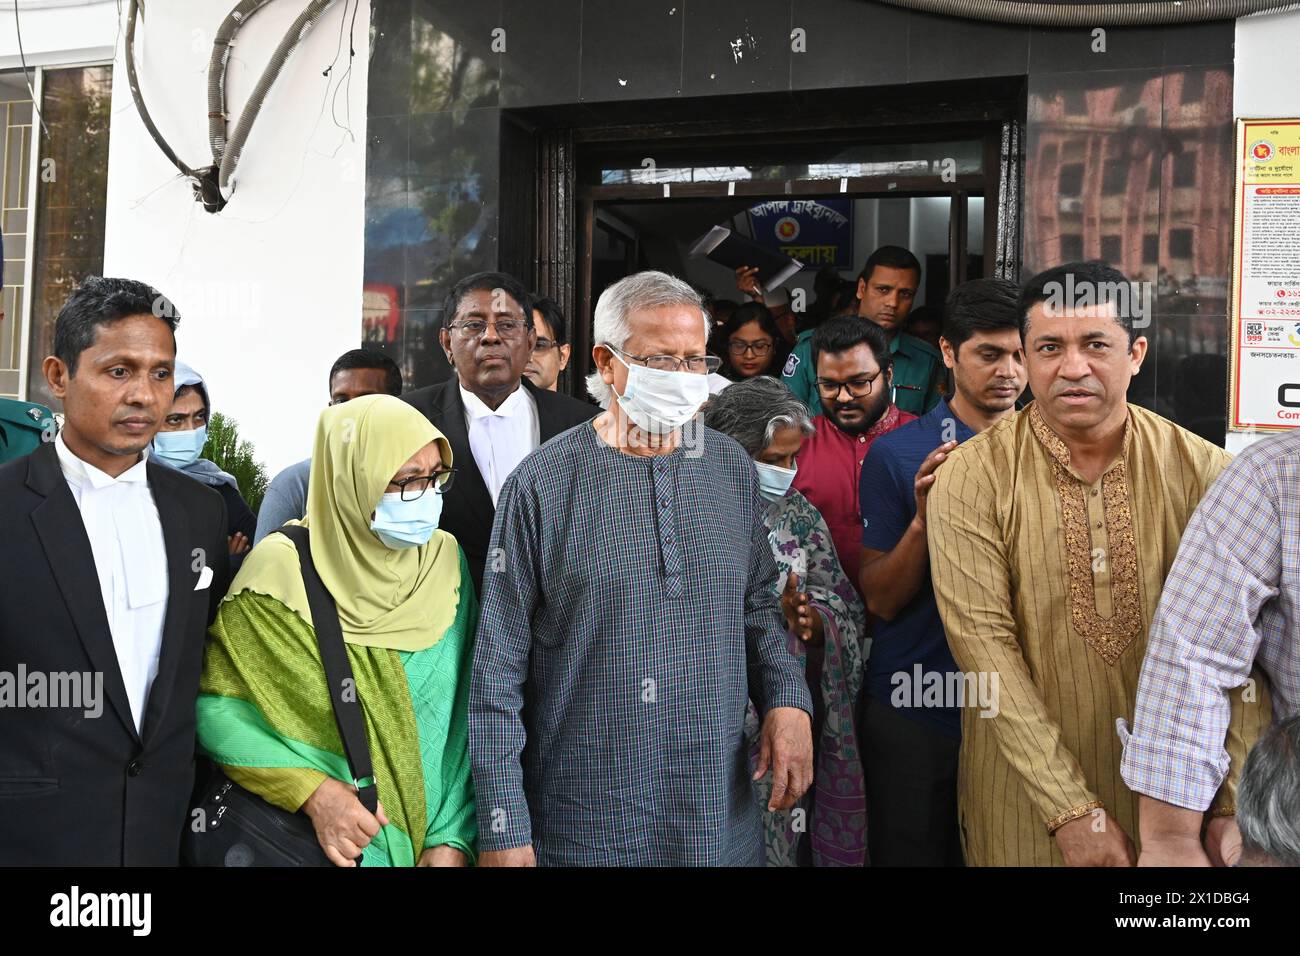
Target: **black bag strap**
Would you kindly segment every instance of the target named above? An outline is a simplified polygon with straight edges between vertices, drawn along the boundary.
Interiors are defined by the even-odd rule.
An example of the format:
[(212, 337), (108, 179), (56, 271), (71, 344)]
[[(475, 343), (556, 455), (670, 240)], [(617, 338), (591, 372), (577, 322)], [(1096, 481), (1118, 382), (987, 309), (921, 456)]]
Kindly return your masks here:
[(364, 716), (359, 702), (355, 680), (349, 663), (335, 602), (315, 568), (311, 555), (308, 528), (298, 525), (285, 525), (278, 530), (293, 542), (297, 551), (332, 707), (348, 764), (358, 791), (358, 798), (370, 813), (375, 814), (379, 803), (374, 781), (363, 787), (359, 782), (365, 778), (373, 778), (373, 769), (368, 744)]

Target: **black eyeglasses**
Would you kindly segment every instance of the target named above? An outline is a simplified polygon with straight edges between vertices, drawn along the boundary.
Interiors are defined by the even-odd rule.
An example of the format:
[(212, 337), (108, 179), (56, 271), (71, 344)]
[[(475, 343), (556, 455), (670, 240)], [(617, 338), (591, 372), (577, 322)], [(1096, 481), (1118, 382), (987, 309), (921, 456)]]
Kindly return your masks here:
[(663, 354), (640, 356), (625, 352), (606, 343), (602, 343), (607, 348), (618, 355), (635, 360), (654, 370), (674, 372), (681, 371), (684, 367), (689, 373), (704, 374), (717, 371), (722, 361), (719, 357), (697, 355), (684, 358)]
[(734, 339), (728, 342), (729, 353), (739, 356), (751, 351), (757, 356), (764, 356), (771, 353), (774, 343), (770, 340), (749, 341)]
[(851, 397), (856, 398), (863, 397), (871, 392), (875, 381), (883, 374), (879, 371), (876, 375), (868, 377), (862, 376), (847, 382), (838, 382), (820, 379), (816, 380), (816, 386), (823, 401), (836, 399), (842, 389), (847, 389)]
[(452, 484), (456, 471), (455, 467), (436, 471), (428, 475), (420, 475), (407, 477), (390, 483), (397, 486), (403, 502), (418, 500), (431, 487), (435, 488), (435, 493), (445, 494)]
[[(507, 318), (497, 320), (492, 323), (497, 335), (503, 339), (513, 339), (523, 337), (531, 326), (526, 320), (520, 319)], [(479, 339), (486, 333), (489, 323), (479, 319), (471, 319), (463, 322), (450, 324), (447, 329), (458, 330), (466, 339)]]
[(562, 343), (543, 337), (538, 337), (535, 345), (533, 349), (534, 353), (543, 353), (553, 348), (559, 348)]

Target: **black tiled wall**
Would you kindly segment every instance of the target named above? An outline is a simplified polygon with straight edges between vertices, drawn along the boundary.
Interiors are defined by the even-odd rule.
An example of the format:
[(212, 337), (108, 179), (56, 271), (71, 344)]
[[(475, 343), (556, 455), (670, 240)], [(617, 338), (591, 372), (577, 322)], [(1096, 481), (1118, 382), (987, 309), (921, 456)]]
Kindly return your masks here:
[(605, 120), (626, 121), (689, 116), (705, 96), (790, 92), (792, 108), (828, 88), (860, 88), (866, 98), (879, 86), (1022, 76), (1027, 86), (1023, 264), (1027, 274), (1073, 255), (1111, 256), (1130, 277), (1155, 284), (1150, 357), (1132, 397), (1221, 442), (1226, 341), (1226, 283), (1230, 269), (1233, 22), (1178, 27), (1057, 30), (977, 23), (912, 12), (867, 0), (658, 0), (637, 4), (600, 0), (382, 0), (372, 5), (365, 270), (368, 292), (392, 299), (402, 321), (370, 331), (401, 357), (414, 386), (448, 373), (435, 337), (444, 297), (455, 277), (499, 263), (501, 110), (583, 104)]

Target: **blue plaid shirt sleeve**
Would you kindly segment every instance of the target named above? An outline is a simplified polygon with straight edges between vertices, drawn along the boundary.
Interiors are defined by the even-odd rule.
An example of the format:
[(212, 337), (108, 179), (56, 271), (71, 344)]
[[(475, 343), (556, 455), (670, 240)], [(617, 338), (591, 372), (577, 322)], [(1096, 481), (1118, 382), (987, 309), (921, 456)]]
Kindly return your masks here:
[(496, 511), (489, 547), (471, 679), (469, 714), (469, 745), (476, 799), (480, 853), (522, 847), (532, 842), (530, 814), (525, 793), (521, 757), (527, 736), (522, 718), (523, 689), (528, 673), (532, 635), (531, 622), (540, 591), (536, 570), (538, 516), (529, 505), (530, 499), (513, 476), (503, 487)]
[(787, 650), (784, 619), (777, 594), (773, 587), (779, 574), (762, 515), (764, 504), (758, 494), (755, 476), (751, 500), (753, 519), (752, 547), (745, 596), (745, 626), (750, 689), (756, 705), (762, 715), (777, 707), (797, 707), (812, 715), (812, 702), (800, 662)]
[(1177, 806), (1204, 812), (1211, 804), (1229, 770), (1229, 757), (1224, 745), (1232, 710), (1229, 692), (1247, 682), (1261, 642), (1260, 611), (1278, 592), (1281, 567), (1281, 539), (1276, 490), (1257, 470), (1253, 458), (1243, 456), (1229, 465), (1198, 506), (1184, 532), (1177, 556), (1167, 577), (1151, 629), (1138, 688), (1133, 730), (1125, 744), (1120, 773), (1131, 790)]

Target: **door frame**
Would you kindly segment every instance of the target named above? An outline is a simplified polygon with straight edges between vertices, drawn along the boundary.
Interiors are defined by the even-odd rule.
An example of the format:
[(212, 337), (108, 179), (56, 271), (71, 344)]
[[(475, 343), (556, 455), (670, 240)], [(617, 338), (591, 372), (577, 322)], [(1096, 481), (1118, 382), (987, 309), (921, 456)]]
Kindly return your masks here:
[[(861, 197), (901, 195), (951, 195), (949, 248), (950, 282), (965, 281), (966, 258), (957, 254), (965, 239), (964, 201), (974, 194), (984, 195), (984, 274), (1019, 280), (1026, 96), (1023, 76), (962, 84), (929, 84), (878, 90), (831, 90), (805, 101), (795, 94), (753, 94), (696, 101), (688, 111), (685, 102), (606, 104), (610, 112), (602, 123), (598, 107), (580, 106), (503, 112), (503, 121), (512, 127), (512, 144), (521, 145), (521, 131), (532, 137), (532, 176), (526, 187), (512, 189), (516, 207), (501, 210), (531, 222), (532, 249), (512, 248), (501, 262), (560, 304), (570, 324), (571, 360), (559, 388), (577, 397), (586, 397), (583, 379), (591, 364), (592, 256), (595, 203), (609, 201), (672, 201), (747, 196), (772, 198)], [(808, 180), (672, 183), (665, 199), (663, 183), (600, 185), (592, 181), (590, 170), (604, 158), (655, 149), (668, 156), (693, 153), (731, 155), (759, 144), (768, 154), (816, 141), (874, 144), (940, 142), (974, 139), (982, 143), (982, 172), (956, 175), (952, 183), (935, 182), (936, 177), (849, 177), (846, 182)], [(687, 115), (691, 118), (633, 122), (639, 113)], [(523, 176), (527, 164), (515, 162), (512, 168)]]

